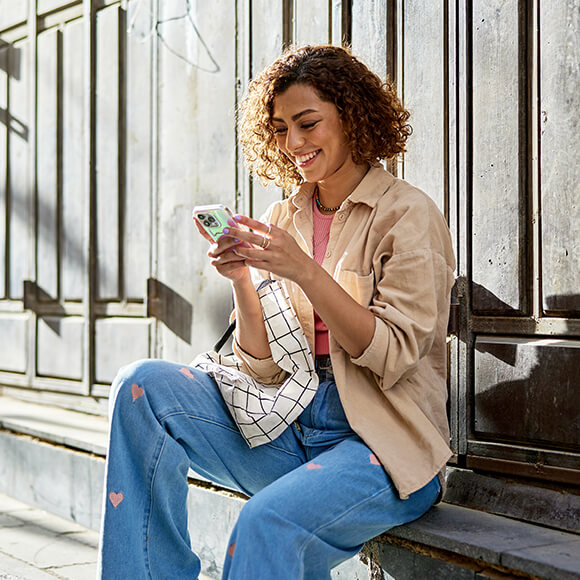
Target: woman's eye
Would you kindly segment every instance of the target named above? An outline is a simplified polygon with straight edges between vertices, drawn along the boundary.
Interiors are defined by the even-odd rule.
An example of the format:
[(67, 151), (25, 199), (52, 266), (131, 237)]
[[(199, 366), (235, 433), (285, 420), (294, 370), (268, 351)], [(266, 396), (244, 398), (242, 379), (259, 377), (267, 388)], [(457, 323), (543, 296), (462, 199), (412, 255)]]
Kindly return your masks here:
[(319, 121), (313, 121), (315, 122), (306, 123), (302, 124), (302, 128), (304, 129), (308, 129), (312, 128), (319, 123), (317, 122)]
[(275, 135), (280, 134), (286, 131), (286, 128), (284, 127), (277, 127), (279, 128), (274, 127), (273, 130), (273, 131)]

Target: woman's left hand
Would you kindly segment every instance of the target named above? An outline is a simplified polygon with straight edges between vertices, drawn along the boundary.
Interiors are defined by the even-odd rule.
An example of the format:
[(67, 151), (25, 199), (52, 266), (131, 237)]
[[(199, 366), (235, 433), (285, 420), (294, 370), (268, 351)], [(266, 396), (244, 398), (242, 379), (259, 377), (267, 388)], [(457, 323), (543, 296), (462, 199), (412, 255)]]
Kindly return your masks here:
[(251, 231), (230, 227), (227, 235), (249, 243), (251, 247), (236, 246), (234, 252), (245, 259), (246, 264), (271, 272), (277, 276), (293, 281), (300, 286), (336, 341), (353, 357), (359, 357), (371, 342), (375, 329), (375, 317), (371, 311), (357, 303), (318, 263), (304, 252), (293, 237), (283, 229), (243, 216), (236, 216), (233, 221), (248, 227)]
[(251, 243), (251, 247), (245, 247), (238, 245), (235, 250), (236, 254), (245, 258), (247, 264), (257, 268), (267, 270), (280, 277), (291, 280), (300, 284), (300, 280), (311, 270), (312, 265), (318, 265), (298, 245), (294, 238), (286, 231), (273, 225), (263, 223), (246, 216), (236, 215), (235, 219), (236, 223), (246, 226), (253, 231), (231, 227), (227, 236)]

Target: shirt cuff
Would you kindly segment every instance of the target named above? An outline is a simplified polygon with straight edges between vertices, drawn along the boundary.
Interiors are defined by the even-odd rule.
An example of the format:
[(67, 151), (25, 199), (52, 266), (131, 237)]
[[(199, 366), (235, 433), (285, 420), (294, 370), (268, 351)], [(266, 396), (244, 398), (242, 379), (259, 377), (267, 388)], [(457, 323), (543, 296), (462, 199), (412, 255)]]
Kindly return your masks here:
[(243, 371), (250, 375), (254, 379), (264, 384), (278, 384), (282, 382), (286, 373), (274, 361), (272, 355), (266, 358), (260, 359), (253, 356), (248, 353), (238, 344), (237, 340), (233, 341), (233, 349), (236, 356), (243, 363)]
[(384, 365), (385, 353), (388, 349), (389, 339), (389, 334), (387, 326), (379, 318), (375, 316), (375, 330), (371, 342), (359, 357), (355, 358), (351, 358), (351, 362), (359, 366), (368, 368), (377, 375), (382, 377), (384, 373)]

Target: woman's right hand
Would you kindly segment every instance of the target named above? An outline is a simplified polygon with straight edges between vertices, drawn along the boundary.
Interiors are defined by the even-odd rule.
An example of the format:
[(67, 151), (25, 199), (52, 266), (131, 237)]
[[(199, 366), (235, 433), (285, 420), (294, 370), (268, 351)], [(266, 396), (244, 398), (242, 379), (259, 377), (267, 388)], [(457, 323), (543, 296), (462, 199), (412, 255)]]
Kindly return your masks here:
[(250, 278), (249, 268), (245, 262), (245, 258), (240, 256), (234, 252), (235, 247), (243, 243), (240, 241), (236, 242), (233, 238), (223, 236), (215, 243), (205, 230), (195, 220), (195, 224), (199, 232), (206, 240), (212, 244), (207, 254), (210, 259), (211, 265), (215, 267), (219, 274), (235, 283)]

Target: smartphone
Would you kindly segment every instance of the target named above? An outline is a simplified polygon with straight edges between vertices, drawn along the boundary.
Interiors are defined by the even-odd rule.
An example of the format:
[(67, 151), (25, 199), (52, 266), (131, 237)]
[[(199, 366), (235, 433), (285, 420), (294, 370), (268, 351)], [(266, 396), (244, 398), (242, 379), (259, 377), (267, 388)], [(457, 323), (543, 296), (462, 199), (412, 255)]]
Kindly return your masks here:
[(223, 229), (229, 226), (228, 220), (233, 219), (233, 213), (229, 208), (221, 204), (197, 206), (193, 208), (193, 217), (204, 229), (215, 242), (223, 235)]

